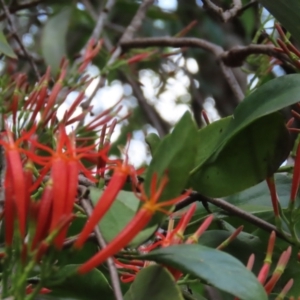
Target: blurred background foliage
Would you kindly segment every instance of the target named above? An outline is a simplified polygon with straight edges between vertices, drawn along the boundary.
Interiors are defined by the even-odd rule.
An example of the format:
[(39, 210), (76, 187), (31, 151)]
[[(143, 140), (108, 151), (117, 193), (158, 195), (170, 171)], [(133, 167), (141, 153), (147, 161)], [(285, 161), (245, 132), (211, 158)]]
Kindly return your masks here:
[[(97, 74), (103, 72), (113, 50), (139, 8), (141, 1), (129, 0), (117, 0), (107, 13), (107, 17), (99, 37), (103, 39), (103, 47), (87, 71), (96, 78), (85, 94), (94, 96), (92, 103), (95, 115), (113, 105), (123, 96), (121, 115), (126, 116), (130, 112), (130, 117), (118, 124), (113, 140), (125, 145), (127, 133), (133, 132), (133, 140), (130, 151), (135, 158), (134, 164), (141, 165), (148, 160), (147, 148), (144, 142), (145, 135), (155, 131), (161, 136), (168, 133), (186, 110), (191, 110), (199, 127), (204, 125), (201, 113), (203, 109), (207, 111), (210, 121), (232, 114), (239, 101), (233, 93), (222, 73), (216, 57), (204, 50), (192, 48), (162, 48), (134, 49), (122, 53), (118, 60), (110, 66), (104, 87), (97, 90)], [(58, 72), (61, 58), (65, 56), (75, 62), (93, 33), (99, 14), (110, 1), (88, 0), (78, 1), (60, 0), (5, 1), (11, 14), (17, 32), (42, 75), (49, 64), (52, 68), (53, 77)], [(244, 7), (239, 16), (224, 24), (217, 16), (205, 9), (201, 0), (192, 1), (178, 0), (157, 0), (148, 10), (140, 29), (135, 33), (135, 37), (153, 37), (176, 36), (193, 21), (197, 21), (185, 36), (204, 39), (222, 47), (226, 50), (239, 45), (247, 45), (252, 42), (263, 43), (268, 36), (273, 36), (274, 21), (270, 14), (255, 1), (243, 0)], [(277, 66), (270, 70), (270, 58), (262, 55), (249, 56), (242, 68), (232, 68), (242, 90), (247, 94), (258, 85), (278, 75), (292, 71), (287, 68)], [(27, 73), (34, 83), (34, 74), (26, 56), (17, 43), (3, 12), (0, 16), (1, 27), (7, 40), (18, 57), (18, 60), (3, 58), (1, 64), (2, 74), (19, 71)], [(135, 55), (149, 51), (150, 56), (139, 62), (128, 65), (125, 60)], [(213, 1), (225, 10), (231, 7), (231, 0)], [(114, 146), (111, 153), (118, 155), (119, 150)], [(0, 46), (0, 51), (4, 52), (4, 45)], [(69, 104), (73, 103), (70, 97)]]

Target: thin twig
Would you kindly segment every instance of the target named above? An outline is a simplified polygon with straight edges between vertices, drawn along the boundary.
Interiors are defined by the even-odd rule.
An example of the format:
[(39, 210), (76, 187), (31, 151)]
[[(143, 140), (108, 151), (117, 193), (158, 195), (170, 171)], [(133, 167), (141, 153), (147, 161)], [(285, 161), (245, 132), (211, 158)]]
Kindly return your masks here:
[(142, 24), (142, 22), (145, 17), (147, 10), (154, 2), (154, 0), (144, 0), (137, 11), (131, 22), (124, 32), (120, 39), (117, 47), (111, 56), (110, 59), (107, 64), (109, 66), (116, 61), (116, 60), (120, 55), (122, 51), (122, 47), (120, 46), (123, 42), (128, 41), (132, 39), (134, 35), (134, 33), (138, 31)]
[(276, 50), (276, 48), (272, 45), (259, 45), (251, 44), (247, 46), (237, 46), (227, 51), (226, 51), (220, 46), (200, 38), (186, 37), (181, 38), (171, 37), (161, 37), (157, 38), (139, 38), (123, 41), (121, 44), (123, 51), (133, 48), (160, 47), (190, 47), (203, 49), (215, 55), (220, 62), (220, 66), (223, 74), (236, 97), (239, 101), (245, 97), (232, 71), (229, 67), (237, 67), (242, 66), (243, 63), (248, 56), (254, 54), (262, 54), (277, 58), (282, 61), (286, 61), (290, 59), (285, 55)]
[(202, 0), (205, 8), (206, 8), (218, 15), (223, 22), (227, 22), (233, 18), (237, 16), (242, 8), (242, 1), (240, 0), (233, 0), (232, 3), (232, 7), (229, 9), (225, 11), (220, 7), (215, 4), (209, 0)]
[(222, 209), (227, 212), (239, 217), (244, 220), (245, 220), (254, 225), (268, 232), (275, 231), (277, 236), (286, 241), (290, 243), (292, 242), (287, 238), (290, 235), (287, 233), (283, 234), (273, 225), (269, 223), (264, 220), (257, 217), (231, 204), (222, 199), (213, 198), (207, 197), (197, 192), (193, 192), (190, 196), (176, 205), (175, 211), (179, 210), (197, 201), (206, 202), (210, 203)]
[[(38, 5), (42, 3), (45, 0), (36, 0), (38, 1), (33, 1), (16, 5), (11, 6), (8, 8), (10, 13), (12, 14), (19, 11), (33, 7)], [(0, 14), (0, 21), (1, 21), (8, 17), (7, 16), (6, 13), (2, 13), (4, 14)]]
[[(154, 0), (144, 0), (140, 6), (128, 27), (125, 30), (119, 41), (119, 42), (116, 48), (111, 55), (109, 60), (106, 65), (106, 69), (110, 66), (117, 60), (120, 55), (122, 51), (122, 49), (120, 45), (122, 41), (124, 41), (132, 38), (135, 32), (139, 29), (146, 14), (146, 12), (149, 7), (149, 6), (153, 4)], [(100, 77), (98, 85), (95, 89), (93, 94), (95, 94), (98, 90), (100, 88), (104, 86), (106, 79), (106, 74), (104, 74)], [(93, 99), (92, 95), (88, 100), (84, 102), (84, 107), (89, 107)], [(94, 36), (95, 39), (100, 38)], [(95, 31), (94, 29), (93, 34)]]
[[(107, 261), (108, 269), (110, 274), (111, 282), (116, 300), (123, 300), (123, 297), (118, 274), (116, 267), (112, 258), (111, 257), (107, 259)], [(100, 248), (101, 249), (105, 248), (106, 246), (106, 242), (103, 237), (98, 227), (96, 227), (94, 231), (95, 235), (95, 237)], [(92, 214), (93, 210), (92, 204), (91, 204), (90, 200), (83, 198), (81, 200), (81, 204), (89, 217)]]
[(9, 10), (4, 1), (5, 0), (0, 0), (9, 25), (11, 29), (13, 35), (27, 59), (31, 66), (38, 80), (39, 78), (40, 80), (40, 75), (37, 67), (31, 56), (28, 52), (26, 48), (23, 44), (19, 36), (15, 27)]
[[(121, 42), (122, 49), (125, 50), (131, 48), (143, 48), (151, 46), (157, 46), (180, 47), (191, 47), (200, 48), (210, 52), (220, 59), (221, 55), (225, 52), (223, 48), (215, 44), (210, 42), (203, 39), (195, 38), (183, 38), (163, 37), (158, 38), (138, 38), (127, 41)], [(245, 97), (231, 69), (227, 67), (220, 60), (220, 66), (223, 74), (228, 83), (238, 100), (241, 100)]]
[(91, 38), (98, 39), (101, 35), (103, 28), (104, 28), (104, 24), (106, 20), (108, 15), (115, 3), (115, 0), (108, 0), (105, 6), (101, 11), (98, 17), (96, 25), (91, 36)]
[(227, 51), (226, 51), (221, 47), (215, 44), (200, 38), (186, 37), (179, 38), (173, 37), (156, 37), (154, 38), (137, 38), (127, 41), (122, 42), (121, 44), (123, 51), (133, 48), (160, 47), (181, 47), (200, 48), (212, 53), (219, 59), (221, 59), (227, 66), (231, 67), (235, 67), (242, 66), (243, 62), (249, 55), (256, 54), (262, 54), (270, 56), (275, 57), (281, 60), (285, 60), (288, 58), (283, 54), (276, 50), (276, 48), (272, 45), (261, 45), (251, 44), (247, 46), (236, 46)]

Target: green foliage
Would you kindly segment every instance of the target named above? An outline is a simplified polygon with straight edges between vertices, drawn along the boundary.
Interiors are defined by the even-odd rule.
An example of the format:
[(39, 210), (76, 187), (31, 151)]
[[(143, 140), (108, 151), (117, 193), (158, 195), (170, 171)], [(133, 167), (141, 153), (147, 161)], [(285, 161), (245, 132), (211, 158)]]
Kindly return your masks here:
[(12, 58), (16, 59), (17, 57), (13, 50), (7, 41), (5, 36), (1, 29), (0, 32), (0, 53), (1, 53), (11, 58)]
[(61, 59), (66, 56), (66, 36), (69, 24), (72, 8), (70, 7), (65, 7), (57, 12), (57, 13), (48, 20), (43, 29), (41, 44), (42, 53), (47, 65), (51, 66), (51, 70), (53, 75), (57, 74), (59, 70)]
[(300, 42), (300, 26), (298, 21), (300, 18), (300, 4), (298, 0), (292, 0), (288, 1), (282, 0), (277, 0), (276, 2), (271, 0), (258, 0), (262, 5), (267, 8), (270, 13), (291, 33), (298, 43)]
[[(80, 265), (67, 265), (60, 269), (60, 278), (64, 278), (55, 283), (49, 284), (46, 286), (52, 290), (49, 296), (53, 296), (57, 299), (62, 299), (66, 298), (80, 300), (94, 300), (99, 299), (99, 295), (105, 299), (109, 300), (113, 300), (114, 298), (113, 292), (106, 278), (99, 270), (95, 269), (85, 275), (73, 274), (72, 272)], [(64, 274), (68, 274), (66, 278)]]
[(203, 246), (197, 245), (179, 245), (153, 251), (149, 254), (143, 256), (143, 259), (152, 260), (173, 267), (177, 269), (191, 274), (222, 290), (234, 295), (244, 300), (268, 299), (264, 290), (253, 274), (242, 265), (240, 261), (229, 255), (223, 252)]
[(153, 299), (160, 300), (183, 300), (180, 289), (179, 288), (174, 281), (172, 274), (163, 267), (158, 265), (151, 265), (151, 266), (144, 268), (137, 276), (134, 282), (130, 288), (124, 296), (124, 300), (141, 300), (139, 299), (149, 300)]

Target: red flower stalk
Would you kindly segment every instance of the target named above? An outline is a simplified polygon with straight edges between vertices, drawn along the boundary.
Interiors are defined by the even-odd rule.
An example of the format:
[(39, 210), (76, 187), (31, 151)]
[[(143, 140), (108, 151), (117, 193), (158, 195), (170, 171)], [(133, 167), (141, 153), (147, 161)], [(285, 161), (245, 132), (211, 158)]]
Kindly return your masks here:
[(126, 153), (126, 157), (123, 163), (117, 162), (117, 166), (114, 167), (114, 172), (107, 186), (102, 194), (99, 199), (91, 215), (85, 225), (78, 238), (74, 244), (74, 247), (78, 249), (82, 247), (84, 243), (87, 239), (89, 235), (105, 214), (109, 209), (115, 200), (118, 194), (123, 187), (129, 175), (132, 177), (133, 181), (136, 181), (135, 177), (135, 171), (133, 167), (128, 164), (128, 156)]
[(255, 255), (253, 254), (251, 254), (248, 260), (247, 264), (246, 268), (247, 266), (247, 269), (251, 271), (253, 267), (255, 260)]
[(267, 293), (268, 294), (270, 294), (276, 284), (281, 276), (288, 262), (292, 251), (291, 246), (289, 246), (287, 250), (283, 252), (279, 260), (271, 278), (270, 279), (264, 286)]
[(94, 57), (98, 54), (101, 49), (103, 42), (103, 40), (99, 40), (96, 44), (95, 39), (94, 40), (93, 38), (89, 40), (86, 51), (85, 52), (82, 64), (79, 66), (78, 71), (79, 73), (83, 72)]
[(53, 192), (53, 187), (52, 180), (49, 180), (46, 185), (44, 189), (40, 203), (38, 216), (37, 219), (37, 223), (36, 230), (32, 243), (31, 250), (35, 249), (37, 246), (47, 235), (48, 234), (50, 225), (52, 212)]
[(226, 240), (219, 245), (216, 249), (221, 250), (222, 250), (226, 247), (239, 235), (242, 230), (243, 230), (244, 226), (243, 225), (239, 227), (226, 239)]
[(158, 51), (151, 51), (153, 52), (148, 52), (137, 54), (132, 57), (128, 59), (127, 58), (127, 62), (129, 65), (132, 64), (142, 61), (143, 61), (147, 58), (151, 56), (154, 53)]
[(152, 179), (150, 197), (147, 196), (144, 190), (143, 186), (140, 187), (141, 193), (139, 197), (140, 200), (145, 202), (134, 217), (121, 232), (117, 236), (113, 241), (108, 244), (106, 248), (103, 249), (89, 260), (79, 267), (78, 271), (80, 274), (84, 274), (88, 272), (102, 263), (108, 258), (118, 252), (124, 247), (148, 224), (152, 217), (157, 211), (166, 212), (162, 207), (168, 207), (178, 202), (187, 197), (190, 193), (190, 191), (174, 199), (162, 202), (158, 202), (166, 185), (168, 181), (167, 177), (163, 177), (160, 184), (156, 191), (157, 181), (157, 175), (155, 174)]
[[(33, 286), (31, 285), (33, 284), (29, 284), (26, 288), (26, 294), (31, 294), (34, 290)], [(47, 294), (51, 292), (51, 290), (46, 288), (41, 288), (41, 291), (40, 289), (39, 294)]]
[(193, 235), (189, 237), (185, 243), (186, 244), (192, 244), (197, 243), (200, 237), (207, 229), (210, 225), (214, 217), (215, 216), (211, 215), (207, 217), (198, 229)]
[(257, 279), (263, 284), (265, 283), (265, 279), (266, 280), (269, 273), (270, 266), (272, 262), (272, 256), (275, 243), (276, 235), (276, 234), (273, 230), (272, 232), (269, 239), (266, 257), (265, 256), (264, 264), (259, 273)]
[[(50, 225), (50, 231), (53, 231), (58, 225), (62, 217), (68, 217), (72, 212), (74, 203), (77, 193), (78, 179), (79, 171), (82, 171), (89, 179), (93, 180), (93, 178), (90, 171), (85, 168), (80, 161), (80, 158), (84, 157), (89, 150), (94, 149), (94, 145), (80, 148), (76, 148), (75, 136), (68, 137), (66, 133), (63, 125), (59, 127), (57, 146), (55, 151), (33, 140), (31, 141), (33, 145), (52, 154), (51, 157), (39, 157), (35, 155), (31, 155), (31, 159), (37, 163), (44, 166), (41, 172), (40, 178), (35, 182), (34, 187), (38, 186), (43, 178), (43, 177), (51, 168), (51, 177), (53, 184), (53, 196), (52, 213)], [(67, 228), (57, 236), (55, 240), (55, 244), (57, 248), (61, 248), (67, 229)], [(95, 153), (96, 157), (103, 154)]]
[(274, 213), (276, 219), (277, 218), (279, 217), (278, 199), (278, 196), (276, 190), (276, 184), (275, 186), (274, 176), (267, 178), (266, 181), (271, 195), (271, 199)]
[(62, 67), (60, 75), (56, 83), (55, 83), (47, 102), (46, 106), (42, 114), (41, 120), (45, 125), (47, 122), (46, 120), (48, 119), (50, 110), (54, 107), (57, 97), (63, 86), (63, 80), (65, 79), (67, 72), (67, 63)]
[(14, 228), (15, 213), (14, 194), (13, 187), (11, 178), (10, 169), (7, 169), (5, 177), (4, 187), (5, 189), (5, 207), (4, 214), (5, 234), (5, 242), (6, 246), (11, 246), (13, 240)]
[(290, 198), (290, 204), (293, 204), (295, 201), (297, 194), (299, 186), (300, 180), (300, 142), (297, 147), (297, 151), (295, 160), (293, 176), (292, 180), (292, 184)]
[(293, 279), (290, 279), (286, 284), (280, 293), (276, 298), (276, 300), (284, 300), (287, 294), (293, 285), (294, 281)]
[(26, 220), (27, 214), (26, 208), (28, 210), (27, 199), (28, 199), (29, 187), (25, 185), (27, 184), (24, 174), (22, 162), (20, 154), (23, 150), (19, 148), (19, 144), (30, 137), (35, 129), (34, 126), (28, 133), (24, 133), (18, 140), (14, 141), (12, 133), (6, 125), (6, 130), (7, 142), (0, 140), (0, 144), (5, 148), (6, 153), (5, 153), (7, 164), (7, 173), (5, 179), (6, 182), (5, 185), (8, 189), (6, 195), (9, 200), (7, 204), (5, 204), (6, 208), (5, 207), (6, 214), (13, 215), (13, 212), (8, 210), (13, 210), (15, 207), (18, 218), (20, 234), (23, 239), (25, 235)]

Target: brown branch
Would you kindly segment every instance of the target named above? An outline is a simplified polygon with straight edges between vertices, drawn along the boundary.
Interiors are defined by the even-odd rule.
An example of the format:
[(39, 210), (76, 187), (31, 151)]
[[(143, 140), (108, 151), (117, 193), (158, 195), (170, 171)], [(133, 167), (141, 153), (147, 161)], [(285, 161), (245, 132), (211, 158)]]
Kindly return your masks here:
[(254, 54), (262, 54), (267, 55), (271, 57), (274, 57), (282, 61), (287, 61), (288, 57), (284, 54), (276, 50), (276, 48), (272, 45), (265, 45), (251, 44), (247, 46), (236, 46), (227, 51), (225, 51), (221, 54), (220, 59), (228, 66), (233, 67), (237, 67), (242, 66), (243, 63), (248, 56)]
[(28, 52), (26, 48), (23, 44), (20, 37), (19, 36), (13, 22), (9, 9), (6, 5), (4, 1), (5, 0), (0, 0), (5, 14), (7, 19), (8, 25), (10, 26), (11, 30), (11, 32), (16, 41), (19, 45), (21, 49), (26, 57), (34, 72), (38, 80), (39, 78), (40, 80), (40, 75), (37, 67), (31, 56)]
[[(118, 274), (116, 267), (112, 258), (111, 257), (107, 259), (107, 261), (108, 269), (110, 274), (111, 282), (113, 290), (115, 297), (116, 300), (123, 300), (123, 297)], [(105, 248), (107, 244), (102, 235), (98, 227), (96, 227), (94, 231), (95, 237), (100, 248), (101, 249)], [(93, 211), (93, 207), (89, 199), (82, 198), (81, 200), (81, 204), (89, 217), (91, 215)]]
[(123, 50), (134, 48), (144, 48), (153, 46), (178, 47), (189, 47), (200, 48), (212, 53), (220, 60), (220, 66), (223, 74), (234, 94), (238, 100), (241, 100), (245, 97), (231, 69), (224, 65), (224, 64), (220, 59), (221, 55), (225, 52), (223, 48), (215, 44), (210, 42), (203, 39), (195, 38), (183, 38), (163, 37), (158, 38), (138, 38), (127, 41), (122, 42), (121, 45)]
[(216, 5), (210, 0), (202, 0), (204, 5), (204, 7), (218, 15), (223, 22), (227, 22), (233, 18), (237, 16), (242, 8), (242, 1), (240, 0), (233, 0), (232, 3), (232, 8), (229, 9), (225, 11), (220, 7)]
[(137, 81), (130, 76), (130, 74), (124, 73), (123, 75), (131, 86), (133, 90), (133, 92), (138, 102), (148, 121), (158, 132), (158, 133), (161, 137), (166, 135), (169, 131), (169, 128), (166, 122), (163, 121), (157, 112), (154, 107), (147, 103), (147, 101), (141, 88)]
[[(37, 6), (37, 5), (42, 3), (44, 1), (42, 0), (36, 0), (38, 1), (33, 1), (26, 3), (10, 6), (8, 9), (11, 14), (14, 14), (16, 12), (33, 7)], [(5, 13), (1, 14), (0, 15), (0, 21), (3, 21), (6, 17), (7, 19), (7, 14)]]
[(120, 39), (117, 47), (111, 56), (110, 59), (107, 64), (108, 66), (115, 62), (116, 60), (120, 55), (122, 51), (122, 49), (121, 44), (124, 42), (132, 39), (134, 35), (134, 33), (138, 31), (146, 14), (147, 10), (154, 2), (154, 0), (144, 0), (137, 11), (131, 22), (125, 30), (123, 34)]
[(190, 37), (179, 38), (171, 37), (160, 37), (158, 38), (137, 38), (130, 40), (123, 41), (121, 44), (123, 51), (133, 48), (162, 47), (183, 47), (200, 48), (209, 52), (216, 56), (220, 62), (220, 66), (223, 74), (236, 97), (236, 98), (240, 100), (244, 98), (243, 93), (232, 71), (229, 67), (237, 67), (241, 66), (248, 56), (254, 54), (262, 54), (274, 57), (284, 62), (290, 60), (287, 56), (281, 53), (272, 45), (261, 45), (251, 44), (247, 46), (236, 46), (226, 52), (222, 47), (203, 39)]
[(199, 193), (193, 192), (190, 196), (176, 205), (175, 212), (197, 201), (200, 201), (204, 203), (210, 203), (222, 209), (227, 212), (239, 217), (244, 220), (268, 232), (275, 231), (277, 236), (286, 241), (292, 243), (289, 238), (290, 237), (288, 233), (283, 233), (278, 230), (275, 226), (269, 223), (264, 220), (257, 217), (237, 207), (222, 199), (213, 198), (207, 197)]
[(94, 28), (91, 38), (98, 39), (100, 39), (99, 38), (101, 34), (106, 20), (108, 15), (115, 3), (115, 0), (108, 0), (105, 6), (101, 11), (98, 17), (96, 25)]

